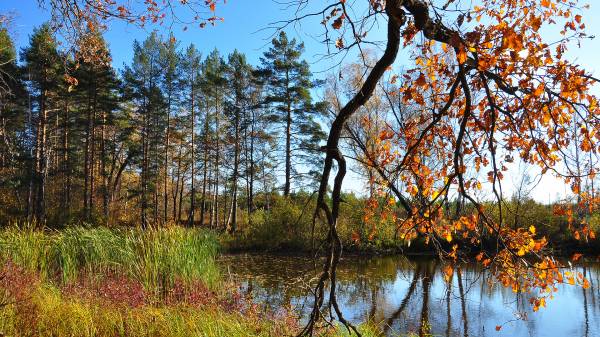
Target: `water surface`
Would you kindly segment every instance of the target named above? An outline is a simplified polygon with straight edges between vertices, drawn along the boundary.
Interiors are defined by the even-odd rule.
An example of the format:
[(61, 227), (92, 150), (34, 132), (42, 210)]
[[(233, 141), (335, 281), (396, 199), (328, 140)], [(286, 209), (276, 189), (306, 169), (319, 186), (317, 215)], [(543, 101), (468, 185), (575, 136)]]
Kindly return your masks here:
[[(534, 312), (529, 304), (530, 294), (517, 294), (491, 281), (489, 273), (473, 265), (465, 265), (455, 271), (450, 285), (444, 282), (440, 265), (434, 260), (421, 258), (409, 260), (403, 257), (378, 257), (366, 258), (348, 257), (343, 259), (338, 269), (338, 301), (347, 319), (355, 323), (361, 323), (368, 319), (381, 325), (389, 337), (411, 332), (419, 335), (430, 334), (436, 336), (512, 336), (516, 337), (535, 336), (543, 337), (564, 336), (583, 337), (600, 336), (600, 264), (589, 264), (578, 268), (590, 281), (591, 287), (586, 290), (575, 286), (561, 285), (557, 294), (547, 303), (547, 307)], [(304, 257), (241, 254), (223, 256), (220, 261), (225, 274), (241, 283), (244, 291), (251, 293), (256, 302), (275, 310), (282, 307), (290, 307), (305, 318), (311, 310), (311, 296), (307, 296), (311, 282), (320, 270), (320, 262)], [(501, 330), (496, 332), (496, 326), (501, 326)]]

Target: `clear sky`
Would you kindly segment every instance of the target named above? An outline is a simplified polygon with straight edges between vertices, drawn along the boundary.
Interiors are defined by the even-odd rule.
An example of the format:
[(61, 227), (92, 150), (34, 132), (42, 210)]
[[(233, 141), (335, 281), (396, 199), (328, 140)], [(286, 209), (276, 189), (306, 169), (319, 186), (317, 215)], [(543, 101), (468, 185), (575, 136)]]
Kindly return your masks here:
[[(274, 30), (268, 28), (271, 22), (292, 18), (295, 8), (288, 8), (271, 0), (228, 0), (226, 4), (218, 6), (217, 15), (226, 19), (214, 27), (209, 26), (203, 29), (191, 27), (185, 32), (177, 25), (172, 31), (183, 46), (193, 42), (205, 55), (216, 48), (225, 56), (236, 48), (245, 53), (252, 64), (258, 64), (260, 56), (268, 47)], [(49, 18), (49, 14), (38, 6), (38, 0), (0, 0), (0, 13), (11, 13), (14, 19), (10, 28), (18, 49), (25, 46), (34, 27), (38, 26)], [(322, 42), (322, 28), (317, 19), (304, 21), (302, 26), (290, 27), (286, 30), (289, 35), (296, 37), (305, 42), (306, 48), (305, 57), (311, 65), (316, 77), (324, 78), (332, 67), (336, 65), (339, 59), (322, 59), (323, 54), (327, 53), (327, 49)], [(105, 35), (112, 51), (113, 65), (120, 69), (124, 63), (130, 63), (132, 56), (132, 44), (135, 39), (143, 40), (152, 28), (157, 28), (162, 34), (167, 35), (169, 31), (168, 27), (148, 27), (144, 29), (118, 21), (112, 21)], [(600, 40), (596, 38), (582, 42), (581, 49), (571, 49), (568, 55), (570, 59), (577, 62), (596, 75), (600, 76)], [(565, 185), (550, 176), (545, 176), (532, 194), (538, 201), (547, 202), (565, 194)], [(600, 35), (600, 0), (589, 0), (591, 7), (582, 13), (589, 35)], [(516, 168), (511, 168), (504, 184), (505, 192), (511, 194), (512, 181), (519, 181), (520, 170)], [(349, 176), (345, 184), (349, 189), (360, 191), (361, 185), (354, 176)], [(384, 36), (382, 32), (372, 31), (370, 37)], [(310, 6), (322, 5), (322, 1), (309, 1)], [(536, 170), (529, 170), (532, 176), (537, 175)], [(352, 61), (355, 55), (350, 55), (347, 61)]]
[[(215, 27), (208, 26), (202, 29), (190, 26), (184, 31), (182, 26), (173, 26), (173, 32), (183, 46), (193, 42), (205, 55), (216, 47), (224, 56), (236, 49), (245, 53), (251, 63), (257, 64), (262, 53), (266, 50), (274, 32), (274, 29), (267, 29), (272, 22), (293, 17), (293, 10), (283, 5), (277, 4), (272, 0), (228, 0), (226, 4), (221, 4), (218, 8), (217, 15), (224, 18), (224, 22), (218, 23)], [(38, 7), (38, 0), (0, 0), (0, 12), (13, 14), (14, 20), (11, 29), (18, 48), (25, 46), (28, 42), (29, 36), (34, 27), (38, 26), (50, 18), (48, 12)], [(113, 65), (118, 68), (122, 67), (123, 63), (129, 63), (132, 57), (132, 44), (135, 39), (143, 40), (152, 29), (156, 29), (165, 36), (169, 34), (169, 25), (157, 26), (149, 26), (143, 29), (114, 19), (110, 24), (109, 28), (105, 35), (113, 55)], [(317, 20), (306, 21), (301, 27), (289, 27), (286, 31), (289, 35), (296, 37), (305, 42), (306, 48), (305, 58), (313, 65), (315, 73), (329, 68), (332, 62), (317, 62), (327, 50), (321, 42), (322, 29)]]

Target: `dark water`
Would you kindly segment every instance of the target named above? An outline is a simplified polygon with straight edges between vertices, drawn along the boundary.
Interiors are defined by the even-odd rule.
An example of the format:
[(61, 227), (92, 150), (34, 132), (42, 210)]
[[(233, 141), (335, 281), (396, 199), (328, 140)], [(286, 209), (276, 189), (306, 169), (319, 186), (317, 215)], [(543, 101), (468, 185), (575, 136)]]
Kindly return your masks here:
[[(465, 265), (456, 270), (450, 286), (444, 282), (440, 265), (436, 261), (427, 259), (408, 260), (402, 257), (349, 258), (343, 260), (338, 270), (339, 290), (338, 300), (347, 319), (355, 323), (359, 323), (369, 319), (380, 324), (389, 336), (426, 333), (436, 336), (524, 336), (563, 336), (578, 337), (600, 336), (600, 264), (590, 264), (576, 268), (583, 272), (591, 283), (591, 287), (586, 290), (575, 286), (561, 285), (553, 299), (547, 301), (547, 306), (534, 313), (529, 303), (530, 294), (516, 294), (494, 282), (489, 274), (473, 265)], [(221, 264), (225, 274), (243, 284), (243, 289), (253, 294), (255, 301), (273, 309), (290, 306), (305, 318), (311, 308), (311, 298), (307, 295), (311, 279), (317, 275), (321, 265), (308, 258), (261, 255), (230, 255), (222, 257)], [(499, 332), (495, 330), (496, 325), (503, 326)]]

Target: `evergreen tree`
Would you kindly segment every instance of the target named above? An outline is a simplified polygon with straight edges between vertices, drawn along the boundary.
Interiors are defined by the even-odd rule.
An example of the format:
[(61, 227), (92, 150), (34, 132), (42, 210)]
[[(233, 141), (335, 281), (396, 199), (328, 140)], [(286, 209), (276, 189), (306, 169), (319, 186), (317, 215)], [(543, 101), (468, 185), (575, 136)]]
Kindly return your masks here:
[(58, 92), (61, 81), (61, 76), (65, 71), (57, 48), (57, 44), (49, 25), (45, 24), (34, 31), (30, 39), (30, 45), (21, 52), (25, 70), (25, 79), (29, 86), (31, 99), (28, 120), (29, 124), (28, 129), (32, 160), (30, 170), (30, 186), (28, 194), (27, 215), (28, 219), (34, 219), (39, 222), (44, 222), (46, 218), (46, 185), (49, 144), (48, 140), (50, 113), (54, 111), (58, 105)]
[[(196, 147), (196, 120), (198, 119), (200, 103), (200, 90), (199, 85), (201, 66), (201, 56), (194, 45), (192, 43), (186, 50), (181, 64), (183, 76), (182, 81), (182, 87), (184, 94), (182, 111), (187, 111), (187, 116), (183, 116), (182, 133), (187, 134), (188, 138), (182, 135), (181, 139), (189, 139), (186, 141), (189, 145), (189, 156), (191, 173), (190, 176), (190, 208), (188, 218), (188, 225), (191, 226), (194, 224), (196, 204)], [(184, 180), (183, 176), (186, 170), (182, 166), (182, 162), (183, 158), (181, 152), (182, 147), (180, 147), (178, 159), (177, 180), (177, 190), (179, 190), (179, 206), (177, 212), (179, 221), (181, 218), (181, 212), (183, 197)], [(202, 205), (204, 211), (204, 194), (203, 192)], [(203, 221), (203, 213), (200, 220)], [(185, 129), (186, 124), (190, 127)]]
[(3, 219), (20, 216), (24, 209), (26, 201), (22, 192), (27, 183), (26, 176), (22, 172), (27, 172), (29, 161), (26, 136), (24, 132), (27, 121), (27, 94), (21, 78), (21, 71), (18, 66), (16, 49), (7, 29), (0, 25), (0, 194), (5, 195), (0, 200), (0, 215)]
[[(291, 180), (307, 173), (319, 156), (313, 154), (323, 136), (318, 123), (320, 110), (312, 102), (309, 91), (315, 88), (306, 62), (300, 60), (302, 45), (281, 35), (263, 60), (263, 68), (258, 70), (249, 64), (242, 53), (235, 51), (225, 60), (216, 49), (202, 61), (199, 51), (192, 45), (182, 52), (173, 35), (164, 40), (155, 32), (142, 42), (134, 41), (132, 63), (124, 68), (120, 78), (111, 65), (110, 50), (101, 36), (90, 31), (78, 44), (82, 51), (69, 55), (61, 53), (49, 27), (45, 25), (34, 31), (29, 44), (22, 52), (22, 68), (17, 63), (15, 49), (6, 30), (0, 29), (0, 191), (11, 197), (0, 198), (0, 205), (11, 212), (0, 213), (0, 219), (23, 216), (50, 225), (66, 225), (75, 221), (94, 223), (141, 223), (141, 227), (158, 226), (168, 221), (193, 225), (200, 223), (234, 232), (238, 229), (239, 212), (246, 208), (248, 215), (257, 208), (269, 208), (277, 180), (277, 150), (285, 148), (287, 179), (285, 193), (290, 193)], [(93, 55), (82, 50), (89, 44), (94, 44)], [(302, 188), (298, 179), (292, 186)]]
[[(272, 108), (271, 120), (279, 127), (278, 132), (282, 135), (284, 147), (285, 168), (284, 173), (285, 178), (283, 192), (286, 197), (290, 194), (293, 176), (295, 177), (314, 172), (320, 157), (318, 150), (320, 142), (326, 137), (317, 119), (325, 112), (321, 104), (313, 104), (310, 92), (316, 85), (311, 79), (311, 75), (308, 63), (301, 59), (304, 48), (304, 43), (298, 43), (295, 39), (289, 40), (284, 31), (278, 37), (272, 40), (272, 45), (261, 60), (263, 65), (262, 74), (268, 91), (266, 101)], [(310, 171), (301, 173), (301, 167)]]
[(232, 150), (232, 162), (233, 160), (231, 179), (231, 193), (232, 197), (228, 216), (227, 217), (226, 227), (229, 232), (235, 232), (237, 227), (238, 188), (240, 173), (240, 160), (242, 144), (242, 128), (247, 125), (244, 121), (251, 104), (250, 97), (251, 93), (250, 91), (252, 79), (252, 68), (246, 61), (246, 56), (236, 50), (228, 57), (227, 72), (226, 76), (229, 86), (228, 102), (226, 112), (228, 118), (231, 123), (229, 130), (229, 137)]
[(205, 59), (202, 65), (202, 75), (200, 84), (204, 101), (204, 128), (202, 136), (203, 148), (203, 171), (202, 206), (200, 219), (204, 222), (204, 216), (206, 211), (208, 194), (211, 194), (209, 225), (212, 227), (219, 227), (219, 198), (221, 170), (221, 151), (222, 147), (221, 140), (221, 131), (224, 127), (222, 119), (224, 104), (224, 92), (227, 84), (224, 74), (226, 64), (216, 49)]
[(168, 221), (168, 208), (169, 204), (168, 191), (168, 181), (169, 171), (171, 167), (169, 159), (169, 152), (171, 151), (172, 117), (173, 113), (177, 110), (177, 107), (180, 103), (181, 99), (182, 79), (181, 58), (178, 50), (178, 45), (173, 35), (171, 35), (166, 43), (161, 44), (160, 55), (160, 61), (163, 71), (161, 85), (165, 98), (166, 110), (165, 108), (166, 124), (164, 151), (163, 186), (163, 221)]
[(129, 97), (134, 101), (137, 109), (137, 122), (139, 126), (139, 133), (141, 140), (141, 158), (137, 161), (140, 171), (140, 187), (138, 192), (140, 199), (140, 220), (143, 228), (147, 228), (150, 223), (148, 209), (152, 210), (152, 222), (157, 225), (159, 201), (158, 195), (159, 173), (163, 163), (161, 154), (165, 136), (166, 126), (166, 120), (164, 111), (166, 106), (164, 96), (160, 86), (163, 70), (160, 63), (160, 49), (161, 41), (158, 35), (154, 32), (141, 44), (135, 40), (134, 45), (134, 55), (131, 67), (126, 67), (124, 73), (124, 79), (126, 83)]
[[(75, 157), (71, 152), (82, 153), (83, 159), (83, 217), (88, 221), (92, 220), (93, 213), (101, 210), (101, 214), (106, 218), (108, 217), (110, 196), (109, 189), (110, 171), (109, 156), (109, 147), (115, 146), (108, 144), (109, 129), (114, 123), (114, 114), (119, 104), (118, 89), (118, 81), (115, 72), (110, 65), (110, 55), (103, 39), (99, 38), (101, 50), (107, 59), (102, 62), (91, 63), (82, 58), (77, 60), (78, 64), (77, 70), (73, 74), (78, 83), (72, 93), (71, 103), (65, 105), (64, 146), (65, 150), (64, 159), (66, 176), (70, 177), (74, 170)], [(96, 205), (96, 195), (100, 195), (102, 201), (101, 208)], [(68, 197), (67, 208), (70, 203), (70, 193), (67, 189), (64, 194)], [(81, 133), (81, 141), (74, 142), (69, 140), (77, 140), (77, 132)], [(78, 120), (74, 122), (69, 116), (74, 115)], [(67, 187), (71, 186), (70, 180), (65, 182)], [(71, 123), (75, 123), (78, 127), (72, 127)]]

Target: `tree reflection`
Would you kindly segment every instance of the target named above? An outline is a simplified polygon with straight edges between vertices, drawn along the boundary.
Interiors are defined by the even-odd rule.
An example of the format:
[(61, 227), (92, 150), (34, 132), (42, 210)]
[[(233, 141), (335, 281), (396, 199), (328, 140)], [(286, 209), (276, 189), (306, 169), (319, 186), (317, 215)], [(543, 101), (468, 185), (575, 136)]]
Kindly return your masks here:
[(461, 267), (458, 267), (456, 271), (459, 291), (460, 298), (461, 304), (461, 308), (463, 325), (464, 337), (468, 337), (468, 320), (466, 306), (465, 294), (463, 284)]
[(425, 268), (426, 272), (422, 279), (422, 283), (423, 293), (421, 313), (420, 322), (419, 336), (424, 337), (429, 334), (431, 328), (429, 322), (429, 301), (431, 286), (433, 279), (435, 269)]
[[(339, 304), (352, 322), (358, 324), (369, 320), (380, 325), (384, 336), (404, 335), (411, 332), (419, 336), (430, 336), (463, 337), (489, 335), (508, 336), (508, 330), (516, 336), (537, 335), (545, 323), (532, 313), (529, 303), (530, 293), (515, 293), (510, 289), (490, 285), (492, 275), (469, 264), (457, 266), (448, 282), (444, 281), (438, 264), (431, 260), (421, 258), (410, 261), (400, 257), (378, 257), (368, 258), (350, 257), (343, 261), (338, 270)], [(247, 293), (258, 303), (276, 309), (280, 307), (293, 308), (300, 314), (312, 307), (312, 297), (306, 295), (302, 287), (308, 287), (317, 270), (307, 267), (309, 259), (296, 257), (270, 256), (263, 257), (252, 256), (244, 258), (236, 258), (229, 262), (230, 269), (246, 286)], [(558, 328), (576, 328), (574, 335), (588, 337), (597, 335), (600, 308), (596, 305), (598, 293), (598, 266), (589, 265), (580, 270), (590, 282), (590, 288), (585, 290), (573, 289), (565, 299), (571, 309), (581, 309), (578, 322), (570, 321), (569, 326), (558, 324)], [(496, 325), (502, 325), (502, 333), (496, 335), (493, 331)], [(520, 321), (521, 317), (529, 318), (526, 322)]]
[(422, 264), (417, 264), (413, 277), (406, 294), (402, 300), (400, 305), (398, 309), (387, 319), (384, 328), (384, 333), (387, 335), (391, 327), (394, 323), (401, 315), (404, 311), (408, 304), (412, 296), (415, 291), (418, 281), (421, 275)]

